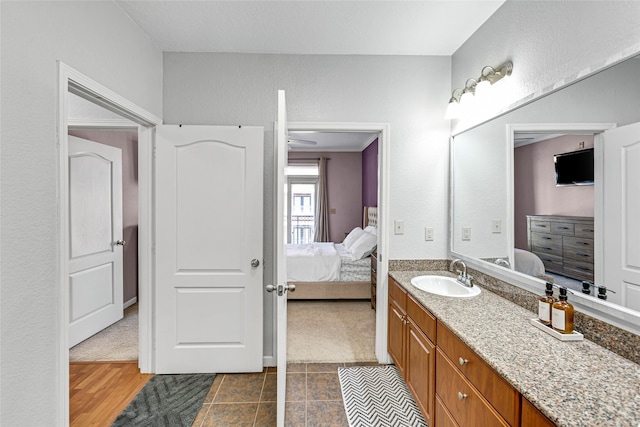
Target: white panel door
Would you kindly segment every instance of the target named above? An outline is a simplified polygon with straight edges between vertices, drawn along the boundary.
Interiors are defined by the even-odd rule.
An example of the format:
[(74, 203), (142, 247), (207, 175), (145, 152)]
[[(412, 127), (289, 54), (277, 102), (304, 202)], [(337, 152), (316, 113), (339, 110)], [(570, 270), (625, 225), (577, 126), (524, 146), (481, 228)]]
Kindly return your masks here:
[(640, 310), (640, 123), (633, 124), (609, 130), (604, 133), (604, 251), (604, 286), (617, 292), (608, 294), (608, 300), (635, 310)]
[(123, 253), (122, 228), (122, 154), (120, 149), (69, 135), (69, 209), (70, 213), (69, 236), (69, 295), (70, 299), (69, 336), (69, 347), (75, 345), (123, 318)]
[(277, 301), (276, 305), (277, 360), (277, 427), (284, 427), (285, 421), (286, 378), (287, 358), (287, 291), (295, 291), (295, 285), (288, 285), (286, 281), (286, 247), (288, 228), (288, 217), (287, 213), (288, 203), (287, 191), (288, 187), (285, 170), (288, 160), (288, 154), (287, 137), (288, 133), (285, 92), (284, 90), (278, 90), (278, 107), (276, 141), (276, 237), (276, 285), (267, 288), (274, 294)]
[(263, 369), (263, 148), (264, 133), (261, 127), (169, 126), (158, 126), (156, 137), (156, 373), (257, 372)]

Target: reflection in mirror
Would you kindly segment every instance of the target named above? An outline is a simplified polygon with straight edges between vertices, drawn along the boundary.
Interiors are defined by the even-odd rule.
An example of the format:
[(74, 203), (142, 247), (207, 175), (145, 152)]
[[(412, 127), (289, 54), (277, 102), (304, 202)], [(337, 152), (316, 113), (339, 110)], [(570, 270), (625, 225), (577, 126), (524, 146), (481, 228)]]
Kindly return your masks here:
[[(640, 59), (634, 57), (543, 97), (454, 137), (451, 149), (452, 160), (451, 249), (453, 254), (477, 260), (483, 265), (520, 270), (523, 274), (557, 282), (568, 280), (580, 290), (582, 280), (589, 280), (616, 291), (608, 294), (608, 301), (640, 312), (640, 283), (633, 285), (626, 283), (636, 281), (640, 267), (640, 180), (625, 184), (625, 191), (611, 187), (602, 177), (604, 165), (604, 146), (611, 131), (602, 132), (613, 125), (620, 127), (640, 121)], [(595, 185), (556, 186), (554, 155), (577, 151), (582, 148), (594, 147)], [(613, 233), (609, 227), (605, 235), (605, 199), (613, 191), (620, 193), (622, 203), (638, 211), (638, 215), (622, 217), (627, 227), (624, 235), (612, 240)], [(630, 179), (634, 170), (640, 170), (640, 143), (627, 147), (627, 164), (622, 165)], [(637, 273), (610, 276), (604, 272), (617, 264), (613, 258), (622, 256), (624, 264)], [(616, 254), (606, 245), (604, 235), (610, 240), (624, 243)], [(544, 282), (529, 281), (528, 285), (542, 291)], [(553, 232), (543, 237), (540, 232), (546, 227), (559, 233), (559, 239)], [(590, 306), (598, 306), (592, 289)], [(574, 228), (572, 235), (561, 227)], [(577, 124), (589, 125), (582, 130)], [(593, 246), (587, 247), (591, 237)], [(593, 217), (593, 226), (588, 225)]]

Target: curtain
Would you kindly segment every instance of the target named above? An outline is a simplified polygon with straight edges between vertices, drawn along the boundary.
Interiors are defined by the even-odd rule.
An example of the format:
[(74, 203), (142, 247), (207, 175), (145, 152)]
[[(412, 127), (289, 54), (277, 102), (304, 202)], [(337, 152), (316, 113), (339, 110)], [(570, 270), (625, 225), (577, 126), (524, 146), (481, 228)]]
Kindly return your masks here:
[(316, 218), (316, 227), (314, 239), (315, 242), (326, 242), (330, 241), (329, 232), (329, 210), (327, 184), (327, 157), (321, 157), (318, 166), (318, 184), (316, 210), (315, 214)]

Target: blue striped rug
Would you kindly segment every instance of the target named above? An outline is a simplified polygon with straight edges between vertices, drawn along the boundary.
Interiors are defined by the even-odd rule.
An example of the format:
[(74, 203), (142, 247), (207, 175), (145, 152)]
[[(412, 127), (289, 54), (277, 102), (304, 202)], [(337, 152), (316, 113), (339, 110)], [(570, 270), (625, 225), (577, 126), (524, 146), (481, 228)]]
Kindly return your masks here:
[(215, 374), (194, 374), (182, 375), (156, 375), (152, 377), (127, 407), (117, 418), (111, 427), (180, 427), (191, 426), (201, 407), (207, 394), (211, 387)]
[(339, 368), (338, 373), (345, 409), (350, 427), (384, 427), (388, 426), (399, 427), (428, 427), (410, 392), (395, 366), (389, 365), (387, 366), (372, 366)]

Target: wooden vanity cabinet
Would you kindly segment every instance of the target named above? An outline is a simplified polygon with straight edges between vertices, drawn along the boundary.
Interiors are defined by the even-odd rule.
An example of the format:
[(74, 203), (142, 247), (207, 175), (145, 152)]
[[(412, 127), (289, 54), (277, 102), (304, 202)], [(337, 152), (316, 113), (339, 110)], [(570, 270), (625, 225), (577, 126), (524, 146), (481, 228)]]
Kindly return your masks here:
[(528, 401), (526, 398), (522, 397), (522, 408), (521, 427), (555, 427), (555, 424), (551, 421)]
[(389, 277), (388, 350), (405, 382), (412, 393), (428, 425), (432, 425), (434, 417), (435, 389), (435, 347), (436, 319), (404, 291), (393, 279)]

